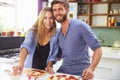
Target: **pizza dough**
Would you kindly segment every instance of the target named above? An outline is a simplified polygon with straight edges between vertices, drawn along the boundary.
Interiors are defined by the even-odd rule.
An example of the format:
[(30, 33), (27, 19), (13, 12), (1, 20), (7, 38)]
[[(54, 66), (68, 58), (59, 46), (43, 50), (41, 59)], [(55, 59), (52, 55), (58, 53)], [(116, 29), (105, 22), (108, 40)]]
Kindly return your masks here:
[(23, 71), (26, 75), (37, 78), (40, 77), (45, 76), (47, 72), (43, 70), (35, 69), (26, 69)]

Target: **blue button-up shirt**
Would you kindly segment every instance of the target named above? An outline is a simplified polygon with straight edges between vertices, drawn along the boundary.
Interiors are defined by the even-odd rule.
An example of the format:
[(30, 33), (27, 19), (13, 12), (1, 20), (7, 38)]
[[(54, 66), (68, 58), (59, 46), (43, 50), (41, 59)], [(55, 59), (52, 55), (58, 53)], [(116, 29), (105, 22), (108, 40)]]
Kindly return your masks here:
[[(100, 45), (96, 37), (91, 29), (89, 25), (79, 20), (71, 19), (70, 23), (69, 24), (67, 32), (65, 36), (63, 36), (63, 35), (60, 31), (59, 40), (59, 45), (62, 50), (63, 65), (67, 65), (71, 66), (73, 65), (77, 67), (75, 67), (78, 71), (80, 70), (80, 66), (81, 64), (85, 64), (89, 65), (90, 63), (90, 57), (88, 51), (88, 45), (92, 50), (96, 50), (95, 49), (100, 47)], [(64, 27), (63, 25), (62, 27)]]
[[(35, 34), (32, 30), (31, 30), (27, 32), (24, 42), (21, 44), (20, 49), (24, 47), (27, 49), (28, 53), (28, 54), (25, 61), (24, 66), (28, 68), (31, 68), (32, 66), (33, 57), (37, 43), (37, 38)], [(48, 58), (46, 63), (49, 61), (56, 61), (56, 55), (58, 51), (58, 45), (55, 43), (57, 43), (57, 39), (59, 32), (59, 30), (57, 30), (55, 34), (51, 37), (50, 42), (50, 50)]]

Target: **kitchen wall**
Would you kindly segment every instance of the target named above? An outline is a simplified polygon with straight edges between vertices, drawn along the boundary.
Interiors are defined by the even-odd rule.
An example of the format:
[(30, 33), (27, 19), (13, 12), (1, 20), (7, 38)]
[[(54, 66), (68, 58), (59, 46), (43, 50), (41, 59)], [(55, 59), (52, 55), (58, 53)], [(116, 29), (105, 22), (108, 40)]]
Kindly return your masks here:
[[(104, 42), (101, 42), (103, 46), (113, 46), (113, 44), (115, 41), (119, 41), (120, 42), (120, 28), (92, 28), (94, 32), (98, 38), (99, 40), (100, 38), (100, 34), (102, 38), (102, 41)], [(120, 44), (120, 43), (119, 43), (119, 44)]]
[(33, 25), (37, 18), (38, 12), (38, 0), (17, 0), (17, 5), (16, 3), (17, 7), (17, 25), (15, 25), (21, 28), (23, 27), (25, 30), (26, 32), (30, 27), (31, 29), (32, 24)]
[(0, 33), (4, 31), (7, 32), (12, 31), (16, 31), (14, 32), (18, 31), (22, 31), (23, 28), (26, 32), (32, 25), (33, 25), (36, 20), (38, 16), (38, 0), (0, 0), (0, 11), (1, 9), (0, 14)]

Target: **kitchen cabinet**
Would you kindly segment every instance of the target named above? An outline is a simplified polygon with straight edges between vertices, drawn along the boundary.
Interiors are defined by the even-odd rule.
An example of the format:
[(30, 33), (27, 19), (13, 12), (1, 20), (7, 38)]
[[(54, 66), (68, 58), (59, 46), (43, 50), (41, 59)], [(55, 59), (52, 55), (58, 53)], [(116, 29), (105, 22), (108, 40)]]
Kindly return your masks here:
[(78, 4), (77, 9), (78, 9), (77, 12), (78, 10), (77, 14), (77, 18), (84, 21), (93, 27), (99, 27), (99, 28), (103, 27), (107, 28), (105, 27), (110, 28), (120, 28), (120, 0), (93, 0), (95, 1), (87, 0), (69, 0), (70, 3), (76, 3)]
[(2, 49), (3, 50), (6, 50), (19, 48), (21, 43), (24, 41), (25, 37), (0, 37), (0, 53)]
[(120, 80), (120, 74), (119, 69), (120, 63), (120, 59), (114, 59), (106, 58), (102, 58), (94, 73), (95, 75), (95, 77), (108, 80)]
[[(94, 72), (95, 76), (95, 77), (107, 80), (120, 80), (120, 74), (119, 70), (120, 62), (120, 48), (106, 47), (102, 47), (102, 51), (103, 51), (102, 57), (97, 67)], [(91, 49), (89, 50), (90, 52), (91, 58), (92, 60), (92, 53), (93, 53)]]

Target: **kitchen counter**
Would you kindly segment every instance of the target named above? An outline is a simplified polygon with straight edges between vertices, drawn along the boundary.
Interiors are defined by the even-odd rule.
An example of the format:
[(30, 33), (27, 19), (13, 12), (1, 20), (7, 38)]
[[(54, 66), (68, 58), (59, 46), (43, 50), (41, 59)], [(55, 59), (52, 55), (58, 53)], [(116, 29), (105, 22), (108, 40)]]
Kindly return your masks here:
[[(120, 80), (119, 78), (120, 74), (119, 76), (120, 73), (118, 72), (120, 64), (120, 48), (114, 48), (106, 47), (102, 47), (103, 51), (103, 55), (102, 58), (95, 71), (95, 76), (94, 80)], [(8, 70), (12, 70), (12, 66), (17, 64), (10, 64), (2, 62), (2, 64), (0, 61), (0, 70), (1, 68), (0, 73), (0, 80), (19, 80), (16, 78), (20, 78), (20, 76), (15, 76), (17, 77), (11, 76), (10, 76), (5, 72)], [(60, 66), (62, 64), (62, 60), (58, 61), (53, 67), (53, 68), (56, 72), (57, 70)], [(50, 75), (51, 74), (47, 74), (46, 76), (39, 79), (40, 80), (46, 80)], [(92, 56), (92, 50), (88, 50), (90, 51), (90, 56)], [(21, 78), (23, 79), (18, 79), (21, 80), (27, 80), (24, 78), (25, 79)], [(108, 75), (106, 75), (102, 74), (103, 71), (104, 73)], [(56, 73), (54, 74), (58, 74), (60, 73)], [(14, 63), (13, 60), (12, 62)]]
[[(1, 70), (0, 71), (0, 80), (28, 80), (28, 77), (27, 76), (23, 74), (18, 76), (13, 76), (12, 74), (12, 70), (11, 72), (12, 68), (13, 65), (1, 63), (0, 66)], [(63, 73), (56, 73), (54, 74), (47, 74), (44, 76), (37, 79), (33, 79), (33, 78), (29, 80), (47, 80), (49, 76), (54, 75), (61, 74)], [(76, 77), (78, 77), (77, 75)], [(3, 66), (5, 67), (2, 67)], [(80, 78), (80, 80), (81, 80), (81, 79)]]
[[(119, 59), (120, 61), (120, 48), (108, 47), (102, 47), (102, 51), (103, 55), (102, 53), (102, 58), (106, 58), (115, 59)], [(93, 51), (90, 49), (89, 48), (90, 56), (94, 55), (93, 54)]]
[[(2, 63), (0, 63), (0, 70), (1, 68), (0, 73), (0, 80), (28, 80), (27, 77), (26, 79), (24, 75), (18, 76), (14, 76), (9, 74), (12, 72), (8, 72), (12, 70), (12, 67), (13, 65)], [(44, 76), (40, 78), (36, 79), (37, 80), (47, 80), (48, 77), (52, 75), (60, 74), (64, 74), (62, 73), (57, 73), (53, 74), (47, 74)], [(95, 78), (92, 80), (106, 80), (104, 79), (99, 79)], [(82, 80), (81, 77), (80, 80)], [(77, 75), (76, 77), (78, 77)], [(34, 80), (33, 78), (32, 80)], [(4, 67), (3, 68), (3, 66), (4, 66)]]

